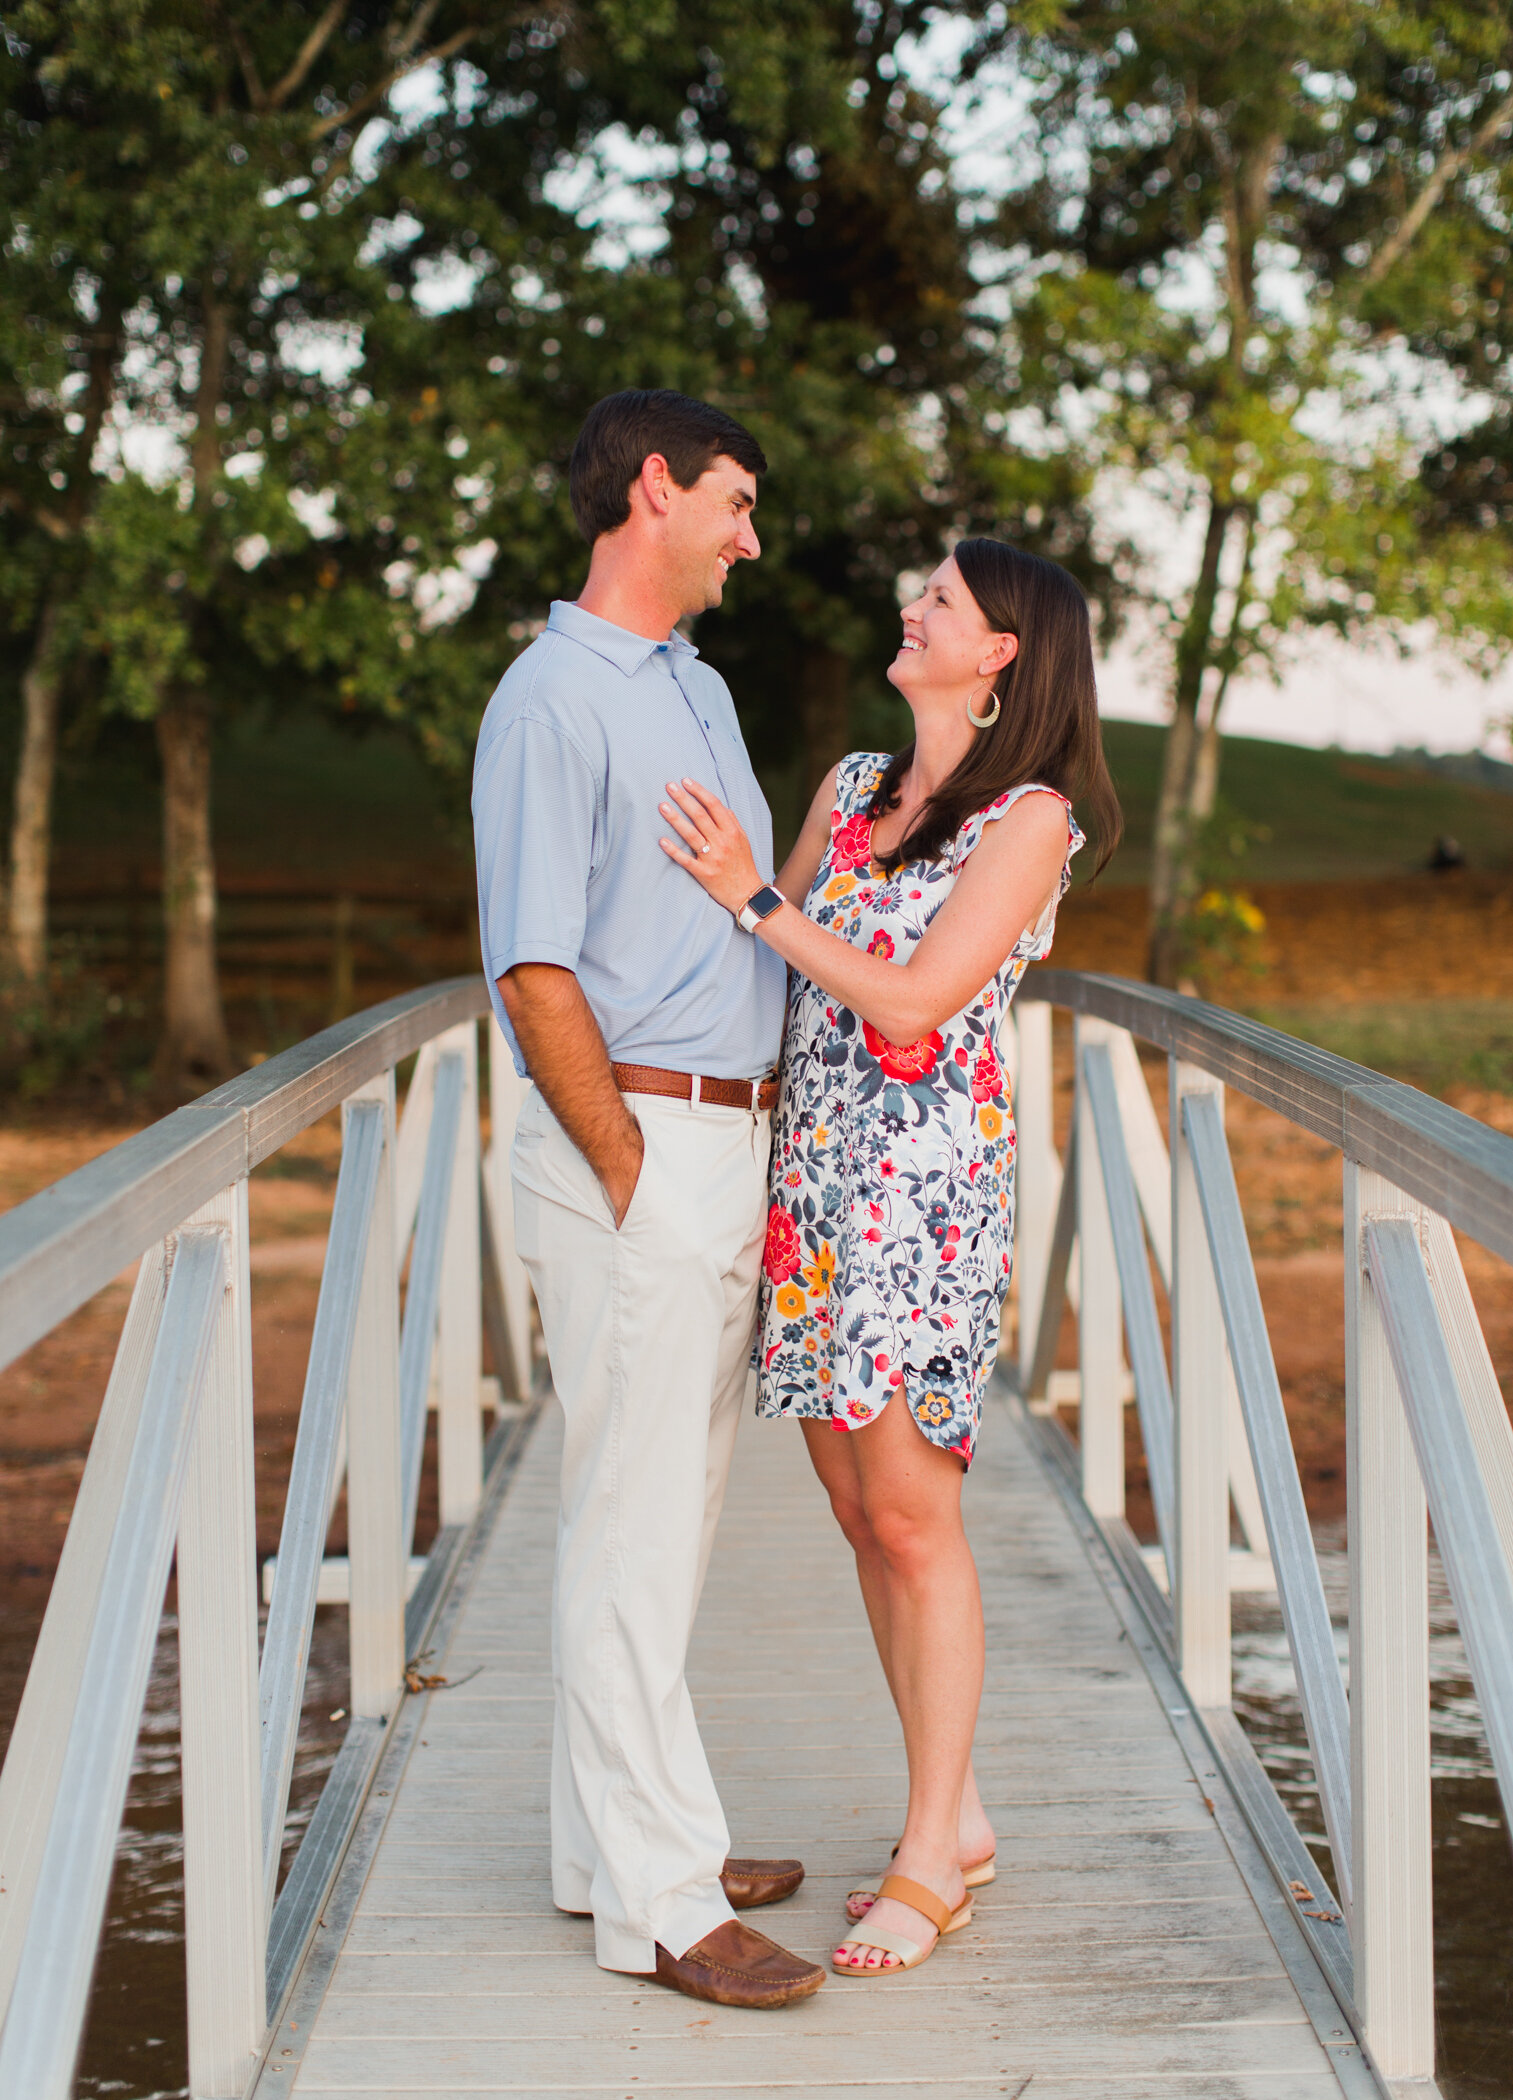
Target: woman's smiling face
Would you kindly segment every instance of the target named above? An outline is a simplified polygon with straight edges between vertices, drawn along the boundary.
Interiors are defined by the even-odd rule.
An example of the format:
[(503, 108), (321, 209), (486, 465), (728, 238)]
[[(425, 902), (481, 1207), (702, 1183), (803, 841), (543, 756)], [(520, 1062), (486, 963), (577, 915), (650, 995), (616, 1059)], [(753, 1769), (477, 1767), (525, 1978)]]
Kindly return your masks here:
[(966, 585), (953, 558), (948, 556), (933, 572), (919, 596), (901, 609), (903, 640), (887, 676), (905, 697), (931, 690), (958, 691), (980, 685), (1017, 654), (1017, 638), (991, 631), (978, 603)]

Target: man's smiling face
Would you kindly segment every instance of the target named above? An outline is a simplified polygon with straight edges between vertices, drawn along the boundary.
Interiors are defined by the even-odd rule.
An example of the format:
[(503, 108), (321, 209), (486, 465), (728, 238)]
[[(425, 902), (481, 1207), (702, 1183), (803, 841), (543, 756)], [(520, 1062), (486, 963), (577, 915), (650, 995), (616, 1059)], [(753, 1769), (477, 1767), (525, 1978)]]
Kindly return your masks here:
[(762, 550), (751, 520), (757, 493), (756, 476), (727, 456), (718, 456), (691, 489), (683, 490), (670, 481), (666, 537), (667, 558), (676, 577), (683, 617), (690, 617), (720, 605), (726, 579), (737, 560), (757, 558)]

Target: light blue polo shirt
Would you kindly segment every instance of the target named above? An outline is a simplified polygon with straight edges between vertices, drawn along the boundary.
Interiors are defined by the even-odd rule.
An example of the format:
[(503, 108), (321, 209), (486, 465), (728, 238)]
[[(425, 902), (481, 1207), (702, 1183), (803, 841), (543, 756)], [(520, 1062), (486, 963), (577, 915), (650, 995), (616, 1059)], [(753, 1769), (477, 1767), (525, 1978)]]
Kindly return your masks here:
[(668, 781), (688, 776), (711, 788), (742, 822), (764, 880), (773, 868), (770, 813), (750, 766), (729, 689), (678, 633), (658, 644), (562, 601), (552, 603), (547, 628), (507, 670), (485, 711), (475, 757), (472, 797), (483, 961), (494, 1006), (523, 1075), (525, 1067), (499, 997), (496, 980), (519, 962), (549, 962), (574, 971), (614, 1059), (718, 1078), (753, 1078), (769, 1072), (778, 1057), (785, 1005), (786, 965), (766, 944), (743, 931), (657, 843), (671, 831), (657, 811)]

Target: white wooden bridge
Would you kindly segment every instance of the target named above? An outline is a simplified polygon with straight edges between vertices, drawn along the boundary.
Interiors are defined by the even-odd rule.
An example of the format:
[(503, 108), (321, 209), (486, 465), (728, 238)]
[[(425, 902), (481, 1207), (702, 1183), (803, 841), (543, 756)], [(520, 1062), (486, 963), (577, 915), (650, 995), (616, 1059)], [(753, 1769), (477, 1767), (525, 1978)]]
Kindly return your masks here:
[[(153, 1646), (175, 1554), (180, 1652), (189, 2067), (195, 2100), (293, 2095), (910, 2093), (1282, 2100), (1435, 2093), (1429, 1830), (1426, 1513), (1433, 1516), (1505, 1801), (1513, 1806), (1513, 1437), (1456, 1255), (1451, 1224), (1513, 1260), (1513, 1142), (1408, 1089), (1220, 1010), (1120, 980), (1040, 971), (1016, 1005), (1022, 1356), (993, 1396), (967, 1498), (990, 1630), (977, 1766), (999, 1837), (999, 1873), (969, 1929), (908, 1978), (840, 1981), (777, 2015), (709, 2007), (593, 1965), (590, 1927), (552, 1909), (545, 1867), (550, 1555), (558, 1416), (530, 1354), (528, 1293), (509, 1244), (506, 1148), (520, 1087), (491, 1040), (492, 1150), (479, 1152), (479, 982), (464, 979), (372, 1009), (223, 1087), (0, 1219), (0, 1362), (9, 1362), (139, 1255), (142, 1266), (0, 1785), (0, 2100), (64, 2100), (70, 2092)], [(791, 1427), (747, 1422), (695, 1642), (690, 1676), (738, 1851), (804, 1856), (801, 1893), (757, 1922), (816, 1959), (840, 1936), (844, 1889), (882, 1867), (904, 1805), (903, 1751), (842, 1546)], [(1345, 1159), (1351, 1602), (1349, 1700), (1334, 1648), (1222, 1127), (1226, 1082), (1339, 1144)], [(246, 1173), (338, 1104), (345, 1144), (268, 1622), (259, 1651), (253, 1503)], [(1338, 1906), (1230, 1710), (1229, 1597), (1233, 1579), (1276, 1581), (1332, 1852)], [(347, 1738), (283, 1885), (278, 1867), (326, 1529), (347, 1481), (352, 1712)], [(1161, 1539), (1159, 1582), (1123, 1519), (1125, 1402), (1134, 1389)], [(441, 1529), (407, 1606), (405, 1582), (428, 1407), (438, 1411)], [(1051, 1142), (1051, 1006), (1076, 1014), (1078, 1095), (1068, 1159)], [(1078, 1310), (1080, 1438), (1071, 1446), (1045, 1402), (1066, 1298)], [(1169, 1145), (1134, 1057), (1136, 1036), (1170, 1056)], [(456, 1688), (406, 1695), (403, 1663), (423, 1649)], [(483, 1335), (509, 1398), (488, 1430)], [(397, 1126), (394, 1069), (420, 1052)], [(1157, 1317), (1157, 1288), (1172, 1296), (1171, 1359)]]

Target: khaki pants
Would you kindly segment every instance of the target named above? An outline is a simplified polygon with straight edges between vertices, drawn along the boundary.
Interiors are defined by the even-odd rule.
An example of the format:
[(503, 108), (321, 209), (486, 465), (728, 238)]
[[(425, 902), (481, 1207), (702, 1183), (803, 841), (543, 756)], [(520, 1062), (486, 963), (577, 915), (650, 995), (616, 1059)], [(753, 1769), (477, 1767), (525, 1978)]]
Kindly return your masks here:
[(730, 1840), (684, 1680), (687, 1646), (722, 1504), (746, 1380), (765, 1223), (770, 1126), (766, 1114), (636, 1096), (631, 1103), (646, 1139), (642, 1174), (620, 1231), (597, 1178), (533, 1088), (521, 1110), (512, 1155), (517, 1243), (537, 1296), (556, 1394), (566, 1417), (555, 1578), (553, 1633), (555, 1713), (551, 1808), (553, 1898), (560, 1908), (594, 1913), (598, 1963), (611, 1970), (652, 1971), (658, 1942), (677, 1956), (733, 1915), (718, 1880)]

